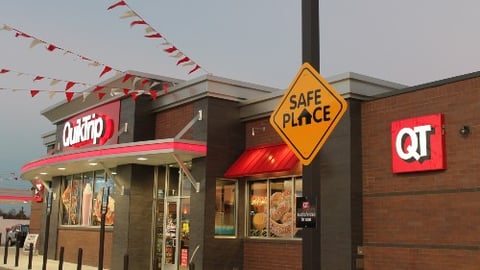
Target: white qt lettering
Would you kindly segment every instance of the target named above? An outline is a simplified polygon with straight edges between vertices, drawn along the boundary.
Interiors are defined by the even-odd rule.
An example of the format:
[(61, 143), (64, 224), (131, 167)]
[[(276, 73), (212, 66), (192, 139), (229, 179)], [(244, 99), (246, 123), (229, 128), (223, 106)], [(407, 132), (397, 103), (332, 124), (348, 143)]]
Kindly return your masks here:
[(80, 118), (76, 120), (75, 126), (73, 126), (71, 122), (66, 122), (63, 131), (63, 146), (68, 147), (74, 145), (78, 143), (85, 142), (91, 140), (93, 144), (98, 144), (100, 139), (103, 135), (105, 126), (104, 121), (101, 117), (97, 117), (96, 114), (92, 114)]
[[(413, 129), (409, 128), (405, 128), (401, 129), (397, 135), (395, 144), (396, 152), (400, 158), (406, 161), (410, 161), (423, 159), (430, 156), (428, 144), (429, 136), (432, 131), (432, 125), (416, 126)], [(410, 138), (411, 144), (407, 146), (404, 151), (404, 143), (407, 138)]]

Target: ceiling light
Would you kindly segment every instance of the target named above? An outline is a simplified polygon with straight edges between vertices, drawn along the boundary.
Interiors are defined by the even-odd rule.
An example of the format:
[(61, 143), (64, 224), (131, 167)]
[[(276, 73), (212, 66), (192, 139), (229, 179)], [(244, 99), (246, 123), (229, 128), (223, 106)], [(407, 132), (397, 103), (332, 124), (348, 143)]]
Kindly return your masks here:
[(148, 160), (148, 158), (142, 157), (138, 157), (137, 160), (139, 161), (143, 161)]
[(99, 164), (96, 162), (89, 162), (88, 164), (91, 166), (95, 166)]
[(49, 173), (45, 172), (42, 172), (39, 174), (43, 175), (47, 175)]
[(58, 170), (59, 170), (63, 171), (67, 169), (63, 167), (59, 167)]

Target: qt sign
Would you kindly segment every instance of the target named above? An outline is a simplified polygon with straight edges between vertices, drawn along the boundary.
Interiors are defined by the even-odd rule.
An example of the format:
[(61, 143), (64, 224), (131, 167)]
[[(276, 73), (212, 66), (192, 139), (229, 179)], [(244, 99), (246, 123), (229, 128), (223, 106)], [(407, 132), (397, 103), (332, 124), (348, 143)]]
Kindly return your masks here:
[(309, 165), (333, 130), (347, 109), (347, 103), (335, 90), (310, 64), (304, 63), (280, 102), (270, 117), (270, 123), (299, 159), (303, 165)]
[(401, 120), (392, 122), (391, 127), (392, 149), (392, 172), (397, 173), (436, 170), (445, 169), (446, 165), (445, 158), (444, 134), (443, 130), (444, 120), (442, 114), (434, 114), (425, 116)]

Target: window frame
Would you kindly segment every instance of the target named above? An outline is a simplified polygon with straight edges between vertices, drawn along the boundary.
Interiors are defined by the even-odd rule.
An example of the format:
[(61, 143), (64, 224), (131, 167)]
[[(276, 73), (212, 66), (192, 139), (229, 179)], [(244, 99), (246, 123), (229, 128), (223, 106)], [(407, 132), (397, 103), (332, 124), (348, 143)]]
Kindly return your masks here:
[[(303, 179), (302, 175), (289, 175), (287, 176), (280, 176), (260, 178), (252, 178), (246, 179), (245, 192), (245, 212), (244, 216), (245, 220), (244, 225), (245, 227), (244, 232), (245, 238), (250, 239), (275, 240), (301, 240), (301, 237), (298, 232), (302, 230), (302, 228), (297, 228), (295, 224), (296, 206), (296, 198), (303, 195)], [(270, 215), (271, 207), (270, 203), (272, 195), (272, 182), (278, 181), (283, 179), (285, 181), (291, 181), (291, 202), (292, 229), (297, 231), (293, 232), (291, 237), (273, 236), (272, 235), (270, 227)], [(266, 193), (268, 196), (265, 203), (266, 211), (266, 223), (265, 227), (266, 235), (251, 235), (251, 232), (253, 224), (253, 213), (261, 213), (259, 212), (252, 212), (250, 199), (252, 195), (250, 193), (252, 184), (258, 183), (260, 182), (265, 182), (266, 186)], [(298, 182), (301, 182), (299, 191), (297, 188), (299, 184)]]
[[(229, 182), (233, 183), (234, 187), (234, 194), (233, 198), (234, 200), (232, 210), (234, 211), (233, 218), (233, 234), (217, 234), (216, 228), (216, 224), (214, 224), (214, 237), (217, 238), (237, 238), (238, 236), (238, 228), (239, 222), (238, 224), (239, 212), (238, 214), (239, 206), (239, 184), (237, 179), (236, 179), (217, 178), (215, 184), (215, 205), (217, 202), (216, 192), (217, 190), (217, 183), (220, 181)], [(215, 211), (215, 222), (216, 220), (217, 210), (216, 208)]]

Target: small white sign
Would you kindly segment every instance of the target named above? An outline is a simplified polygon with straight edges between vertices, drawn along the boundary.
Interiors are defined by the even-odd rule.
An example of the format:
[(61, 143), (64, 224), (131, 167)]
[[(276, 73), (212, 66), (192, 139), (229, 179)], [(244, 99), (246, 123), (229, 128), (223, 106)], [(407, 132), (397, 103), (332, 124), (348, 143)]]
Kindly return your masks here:
[(33, 252), (35, 253), (37, 241), (39, 235), (37, 234), (28, 234), (26, 237), (24, 244), (23, 251), (25, 252), (29, 252), (30, 247), (30, 243), (33, 243)]

